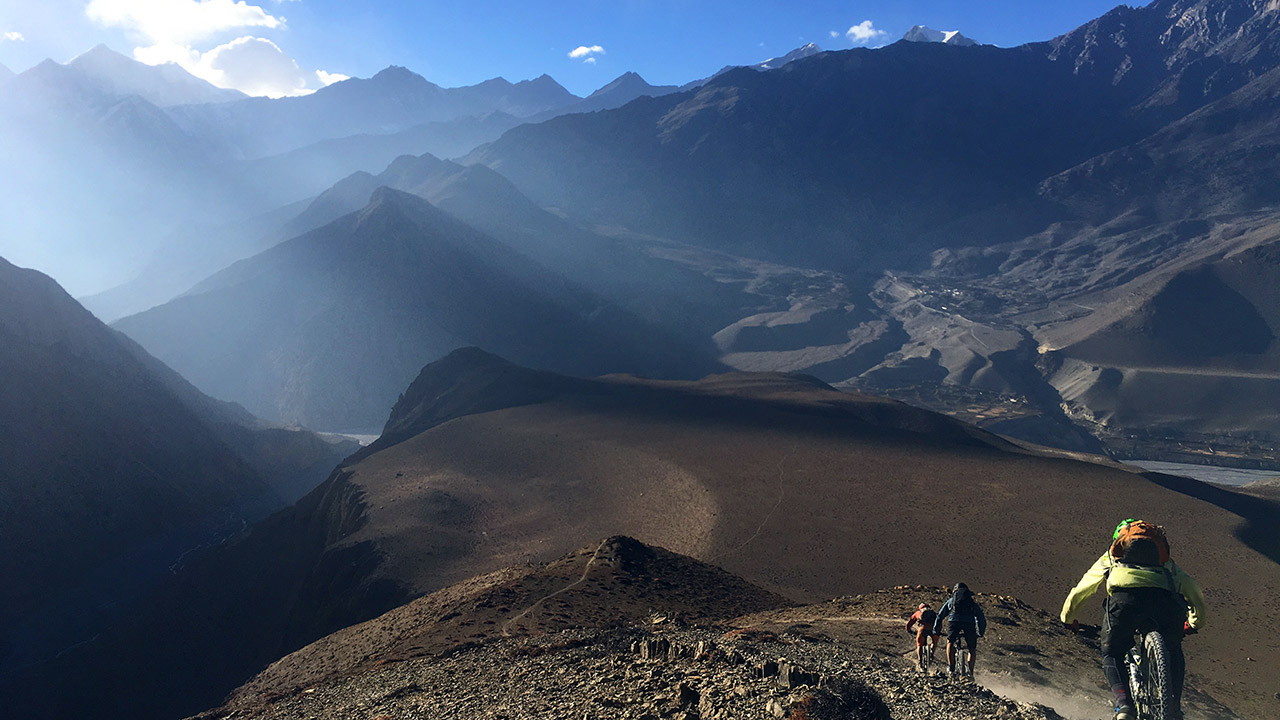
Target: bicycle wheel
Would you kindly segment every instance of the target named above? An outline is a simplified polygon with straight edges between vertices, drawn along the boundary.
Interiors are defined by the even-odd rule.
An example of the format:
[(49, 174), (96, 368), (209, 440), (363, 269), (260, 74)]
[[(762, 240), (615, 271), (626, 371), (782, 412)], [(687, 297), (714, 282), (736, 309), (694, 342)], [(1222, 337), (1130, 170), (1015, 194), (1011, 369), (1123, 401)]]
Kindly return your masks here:
[(1140, 717), (1146, 720), (1172, 720), (1175, 716), (1175, 699), (1172, 692), (1171, 663), (1168, 649), (1163, 636), (1156, 632), (1148, 632), (1142, 638), (1142, 665), (1141, 686), (1135, 694)]

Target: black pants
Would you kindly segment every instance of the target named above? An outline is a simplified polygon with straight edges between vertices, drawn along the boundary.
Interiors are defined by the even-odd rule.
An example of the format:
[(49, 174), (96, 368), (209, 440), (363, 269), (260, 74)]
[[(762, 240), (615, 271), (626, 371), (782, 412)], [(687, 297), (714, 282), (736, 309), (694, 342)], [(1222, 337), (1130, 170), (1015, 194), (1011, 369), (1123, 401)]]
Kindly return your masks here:
[(1133, 645), (1135, 632), (1145, 621), (1151, 621), (1163, 637), (1170, 653), (1170, 671), (1174, 694), (1180, 708), (1185, 662), (1182, 648), (1183, 630), (1187, 609), (1185, 601), (1178, 594), (1159, 588), (1132, 588), (1127, 589), (1115, 589), (1106, 601), (1101, 637), (1101, 647), (1104, 674), (1114, 692), (1127, 687), (1127, 679), (1122, 671), (1124, 656)]

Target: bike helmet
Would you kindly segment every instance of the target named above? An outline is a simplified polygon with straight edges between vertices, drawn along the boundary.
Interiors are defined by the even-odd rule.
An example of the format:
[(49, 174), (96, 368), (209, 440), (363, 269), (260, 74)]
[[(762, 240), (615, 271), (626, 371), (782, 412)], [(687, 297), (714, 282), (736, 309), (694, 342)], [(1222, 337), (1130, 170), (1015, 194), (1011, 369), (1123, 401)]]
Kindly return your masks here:
[(920, 603), (919, 607), (917, 608), (920, 610), (924, 610), (929, 608), (929, 607), (928, 603)]
[(1140, 520), (1132, 518), (1128, 518), (1118, 524), (1115, 528), (1113, 534), (1113, 542), (1118, 539), (1123, 530), (1129, 525), (1136, 522), (1140, 522)]

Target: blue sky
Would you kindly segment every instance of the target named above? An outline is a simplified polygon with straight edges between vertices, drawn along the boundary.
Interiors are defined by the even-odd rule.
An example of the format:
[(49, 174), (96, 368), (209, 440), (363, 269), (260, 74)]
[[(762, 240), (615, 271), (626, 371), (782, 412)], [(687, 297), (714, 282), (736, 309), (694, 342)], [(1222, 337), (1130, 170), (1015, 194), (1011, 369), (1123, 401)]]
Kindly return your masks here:
[(368, 77), (389, 64), (403, 65), (444, 86), (471, 84), (499, 75), (514, 81), (549, 73), (576, 94), (586, 94), (628, 70), (638, 72), (653, 84), (678, 84), (710, 74), (725, 65), (757, 62), (814, 41), (828, 51), (897, 40), (913, 24), (960, 31), (980, 41), (1005, 46), (1055, 37), (1112, 8), (1115, 0), (1067, 0), (1050, 4), (1019, 0), (879, 0), (860, 2), (821, 0), (544, 0), (369, 0), (362, 2), (315, 0), (0, 0), (0, 62), (19, 73), (47, 57), (63, 62), (98, 43), (150, 62), (175, 61), (216, 82), (267, 95), (305, 92), (341, 76)]

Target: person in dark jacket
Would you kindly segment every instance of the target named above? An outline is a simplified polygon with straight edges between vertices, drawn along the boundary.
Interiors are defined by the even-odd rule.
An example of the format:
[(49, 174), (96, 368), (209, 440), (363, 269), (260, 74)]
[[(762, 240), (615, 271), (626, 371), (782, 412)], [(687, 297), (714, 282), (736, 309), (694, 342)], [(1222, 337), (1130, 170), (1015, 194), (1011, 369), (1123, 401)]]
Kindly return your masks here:
[(938, 612), (934, 628), (934, 633), (941, 633), (943, 622), (947, 622), (948, 638), (947, 656), (950, 675), (955, 676), (956, 651), (961, 635), (965, 638), (970, 654), (968, 673), (971, 678), (976, 660), (977, 638), (984, 637), (987, 623), (984, 612), (975, 600), (974, 595), (964, 583), (958, 583), (953, 588), (952, 595)]

